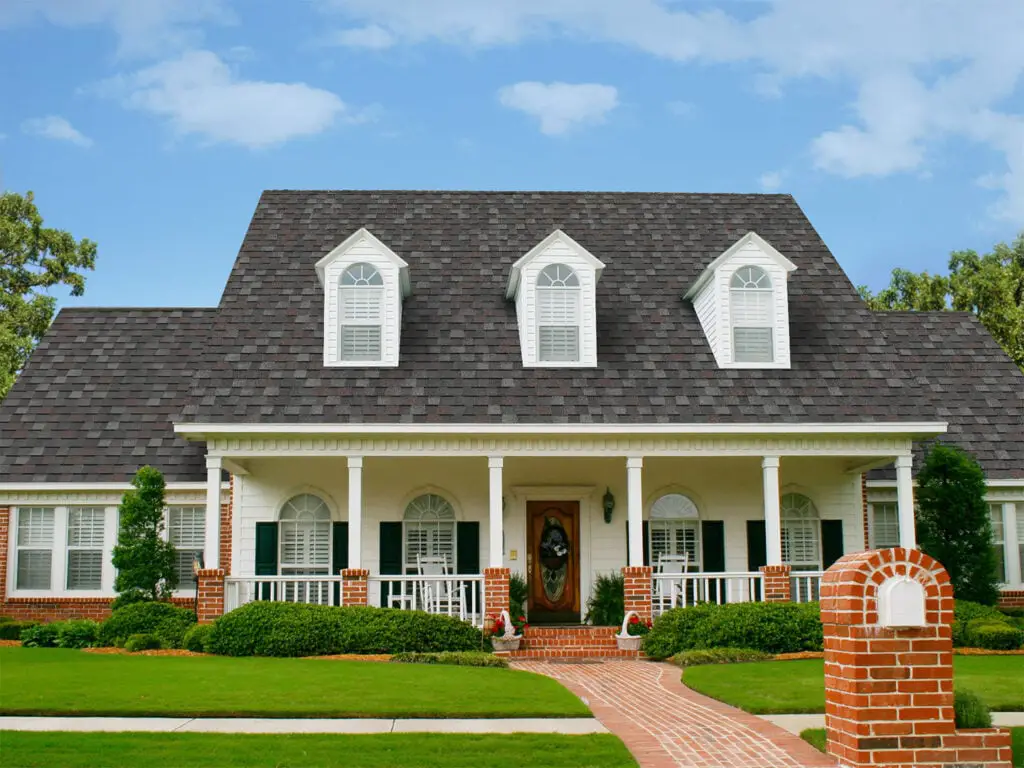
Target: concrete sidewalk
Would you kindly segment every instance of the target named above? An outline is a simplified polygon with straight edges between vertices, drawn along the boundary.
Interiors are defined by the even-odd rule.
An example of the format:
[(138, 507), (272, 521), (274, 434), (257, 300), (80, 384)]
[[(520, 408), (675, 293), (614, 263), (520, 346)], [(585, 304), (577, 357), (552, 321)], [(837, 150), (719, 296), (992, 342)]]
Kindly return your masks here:
[[(804, 730), (808, 729), (825, 727), (825, 716), (821, 714), (793, 714), (789, 715), (763, 715), (762, 718), (794, 734), (798, 734)], [(999, 727), (1024, 727), (1024, 712), (992, 712), (993, 725)]]
[(20, 717), (0, 716), (0, 730), (100, 732), (161, 732), (277, 734), (364, 734), (387, 733), (539, 733), (577, 735), (609, 732), (600, 722), (593, 718), (516, 718), (494, 719), (308, 719), (244, 718), (131, 718), (109, 717)]

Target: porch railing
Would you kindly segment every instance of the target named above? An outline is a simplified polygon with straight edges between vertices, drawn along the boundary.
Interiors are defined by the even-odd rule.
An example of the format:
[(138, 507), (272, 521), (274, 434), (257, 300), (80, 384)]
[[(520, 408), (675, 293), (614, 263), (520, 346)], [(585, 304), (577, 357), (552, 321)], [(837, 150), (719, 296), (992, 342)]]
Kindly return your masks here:
[(454, 616), (482, 628), (485, 614), (483, 575), (452, 575), (369, 575), (370, 595), (379, 594), (381, 599), (377, 604), (387, 607), (409, 610), (422, 610), (429, 613)]
[(791, 601), (799, 603), (818, 601), (820, 594), (820, 588), (821, 580), (824, 574), (820, 571), (791, 571)]
[(343, 605), (341, 576), (315, 576), (309, 575), (289, 576), (275, 575), (273, 576), (233, 576), (225, 578), (225, 610), (229, 611), (247, 603), (258, 600), (337, 606)]
[(655, 616), (675, 607), (688, 607), (705, 602), (721, 604), (726, 603), (759, 601), (763, 599), (763, 575), (759, 572), (721, 572), (719, 573), (657, 573), (653, 575), (652, 594), (652, 610)]

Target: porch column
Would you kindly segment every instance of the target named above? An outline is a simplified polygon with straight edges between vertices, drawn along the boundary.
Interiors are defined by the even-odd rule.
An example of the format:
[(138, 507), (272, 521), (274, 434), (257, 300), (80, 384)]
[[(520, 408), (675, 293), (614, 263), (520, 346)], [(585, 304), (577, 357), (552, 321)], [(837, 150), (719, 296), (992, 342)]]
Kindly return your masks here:
[(217, 570), (220, 566), (220, 527), (222, 459), (217, 456), (206, 456), (207, 474), (205, 526), (204, 557), (204, 568), (208, 570)]
[(633, 567), (639, 567), (644, 565), (643, 550), (642, 493), (642, 475), (643, 457), (628, 457), (627, 462), (627, 510), (628, 532), (628, 566)]
[(489, 568), (503, 568), (503, 501), (502, 497), (503, 485), (503, 457), (488, 457), (489, 481)]
[(779, 472), (780, 460), (779, 456), (767, 456), (762, 459), (765, 530), (766, 542), (766, 558), (768, 567), (782, 565), (780, 494)]
[(897, 457), (895, 463), (897, 478), (897, 500), (900, 547), (907, 549), (917, 549), (914, 513), (913, 482), (912, 469), (912, 457), (908, 455)]
[(363, 457), (352, 456), (348, 458), (348, 523), (349, 527), (348, 544), (348, 570), (361, 570), (362, 506), (362, 477)]

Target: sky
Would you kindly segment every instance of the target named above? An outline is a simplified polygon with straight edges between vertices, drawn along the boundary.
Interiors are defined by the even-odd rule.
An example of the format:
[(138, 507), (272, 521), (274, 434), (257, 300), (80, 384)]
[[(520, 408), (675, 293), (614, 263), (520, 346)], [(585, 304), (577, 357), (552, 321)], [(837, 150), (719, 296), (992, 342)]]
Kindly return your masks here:
[(1024, 231), (1024, 5), (1021, 0), (277, 0), (0, 0), (0, 189), (33, 193), (47, 223), (99, 243), (99, 258), (81, 299), (58, 294), (62, 305), (202, 306), (217, 303), (261, 190), (275, 188), (509, 189), (792, 193), (855, 284), (884, 287), (892, 267), (943, 272), (952, 249), (985, 250)]

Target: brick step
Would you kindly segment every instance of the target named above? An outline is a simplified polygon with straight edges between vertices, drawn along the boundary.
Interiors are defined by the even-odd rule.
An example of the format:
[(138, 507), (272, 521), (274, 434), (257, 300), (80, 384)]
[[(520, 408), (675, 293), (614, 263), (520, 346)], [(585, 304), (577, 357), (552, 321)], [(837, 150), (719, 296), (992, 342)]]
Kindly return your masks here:
[(590, 660), (613, 659), (630, 659), (645, 658), (637, 651), (621, 651), (616, 648), (604, 649), (544, 649), (523, 648), (519, 650), (499, 654), (507, 656), (511, 660), (541, 659), (546, 660)]

